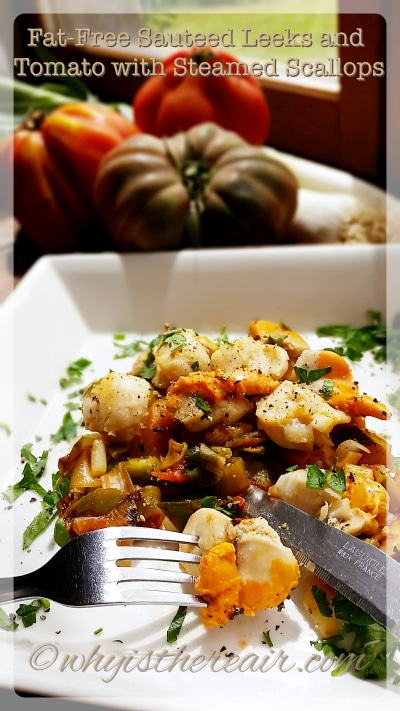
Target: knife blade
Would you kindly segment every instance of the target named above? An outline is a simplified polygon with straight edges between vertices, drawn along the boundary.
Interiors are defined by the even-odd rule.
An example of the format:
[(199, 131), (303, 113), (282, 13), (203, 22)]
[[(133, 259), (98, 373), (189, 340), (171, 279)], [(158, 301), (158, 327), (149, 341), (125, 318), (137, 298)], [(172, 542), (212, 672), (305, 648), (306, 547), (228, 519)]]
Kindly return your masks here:
[(332, 587), (369, 614), (376, 621), (397, 637), (400, 637), (400, 564), (380, 549), (318, 519), (282, 500), (270, 497), (266, 491), (254, 486), (250, 486), (244, 497), (245, 501), (244, 513), (248, 517), (262, 516), (279, 535), (283, 543), (291, 547), (300, 565), (305, 566)]

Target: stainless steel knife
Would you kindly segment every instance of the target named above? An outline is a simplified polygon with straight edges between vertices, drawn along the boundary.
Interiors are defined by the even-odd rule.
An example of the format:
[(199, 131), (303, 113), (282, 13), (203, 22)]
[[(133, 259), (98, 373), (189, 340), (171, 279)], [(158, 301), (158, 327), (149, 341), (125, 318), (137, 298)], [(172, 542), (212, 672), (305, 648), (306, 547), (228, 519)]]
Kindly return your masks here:
[(320, 520), (281, 500), (269, 496), (267, 492), (255, 486), (250, 486), (245, 496), (245, 515), (250, 517), (263, 516), (274, 530), (278, 532), (283, 543), (291, 547), (298, 562), (314, 572), (321, 579), (369, 614), (375, 620), (396, 636), (400, 638), (400, 564), (381, 550)]

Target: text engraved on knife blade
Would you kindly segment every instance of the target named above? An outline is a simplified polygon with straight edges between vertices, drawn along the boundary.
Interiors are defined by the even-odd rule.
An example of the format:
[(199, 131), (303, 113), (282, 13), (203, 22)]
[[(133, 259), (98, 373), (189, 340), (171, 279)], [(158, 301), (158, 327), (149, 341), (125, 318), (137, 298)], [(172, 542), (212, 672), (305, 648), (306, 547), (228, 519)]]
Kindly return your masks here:
[(366, 574), (378, 582), (386, 577), (386, 566), (375, 557), (351, 542), (345, 541), (342, 547), (338, 549), (336, 556), (351, 563)]

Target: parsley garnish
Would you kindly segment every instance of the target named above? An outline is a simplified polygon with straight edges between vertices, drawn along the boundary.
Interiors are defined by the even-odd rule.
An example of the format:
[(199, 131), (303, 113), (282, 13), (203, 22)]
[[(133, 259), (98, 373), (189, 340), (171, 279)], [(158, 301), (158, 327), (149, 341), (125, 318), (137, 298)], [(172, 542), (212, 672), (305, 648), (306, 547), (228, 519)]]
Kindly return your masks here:
[(83, 375), (84, 370), (91, 365), (91, 361), (85, 358), (80, 358), (69, 365), (66, 369), (66, 376), (62, 377), (59, 381), (61, 388), (65, 389), (71, 386), (71, 385), (80, 381)]
[(13, 503), (24, 491), (31, 490), (42, 496), (46, 493), (45, 489), (39, 484), (39, 480), (45, 468), (48, 457), (48, 451), (43, 451), (39, 459), (31, 452), (32, 444), (28, 443), (21, 448), (21, 457), (26, 461), (22, 472), (22, 478), (15, 484), (7, 488), (2, 494), (8, 502)]
[(303, 383), (307, 384), (315, 381), (319, 379), (328, 373), (332, 370), (332, 366), (330, 365), (325, 367), (317, 369), (307, 370), (307, 369), (295, 366), (294, 370), (298, 379), (299, 383)]
[(322, 387), (320, 390), (321, 394), (327, 399), (332, 396), (334, 385), (334, 381), (329, 379), (327, 379), (323, 381), (323, 383)]
[(62, 423), (57, 432), (51, 435), (51, 440), (53, 443), (57, 443), (63, 440), (68, 441), (72, 440), (77, 436), (77, 432), (78, 428), (82, 423), (82, 418), (77, 422), (73, 419), (70, 410), (75, 409), (80, 409), (74, 407), (72, 403), (66, 405), (68, 409), (63, 418)]
[(200, 366), (198, 361), (196, 361), (192, 363), (191, 367), (192, 371), (196, 372), (200, 370)]
[(11, 429), (8, 424), (4, 423), (5, 422), (0, 422), (0, 429), (4, 431), (8, 437), (9, 436), (11, 435)]
[(287, 340), (288, 335), (286, 334), (274, 333), (276, 334), (268, 334), (268, 340), (272, 342), (273, 344), (277, 344), (283, 342), (286, 338)]
[(263, 632), (263, 643), (266, 643), (269, 647), (273, 647), (273, 643), (270, 636), (270, 632), (268, 630)]
[(1, 607), (0, 610), (0, 629), (7, 631), (14, 631), (18, 628), (18, 624), (15, 620), (15, 615), (11, 614), (7, 614)]
[[(70, 477), (65, 477), (59, 484), (60, 473), (58, 472), (53, 475), (53, 487), (52, 491), (44, 492), (42, 499), (42, 509), (35, 517), (27, 527), (23, 534), (23, 549), (28, 548), (36, 538), (40, 534), (44, 531), (57, 516), (57, 507), (58, 503), (69, 491), (70, 481)], [(66, 541), (65, 536), (61, 535), (61, 527), (59, 523), (55, 531), (56, 541), (59, 545), (63, 545)]]
[(138, 375), (147, 380), (151, 380), (156, 374), (156, 370), (154, 350), (165, 343), (175, 346), (171, 349), (171, 353), (175, 353), (183, 347), (187, 341), (185, 336), (180, 328), (176, 328), (157, 335), (148, 345), (149, 350), (144, 362), (143, 367), (139, 370)]
[(226, 506), (222, 506), (218, 504), (218, 498), (213, 495), (209, 495), (202, 498), (199, 502), (200, 508), (207, 508), (214, 509), (222, 513), (231, 518), (236, 518), (238, 514), (239, 503), (235, 502)]
[(43, 609), (43, 612), (48, 612), (50, 608), (50, 602), (46, 599), (36, 599), (28, 604), (24, 603), (20, 604), (20, 605), (16, 611), (16, 615), (20, 617), (24, 626), (24, 627), (28, 627), (35, 623), (36, 623), (36, 617), (38, 610)]
[[(364, 611), (348, 600), (344, 596), (337, 592), (331, 602), (331, 608), (337, 618), (343, 621), (343, 626), (340, 635), (310, 643), (317, 649), (327, 655), (332, 654), (340, 660), (345, 652), (345, 658), (342, 665), (332, 671), (332, 676), (337, 676), (348, 668), (346, 660), (351, 653), (359, 657), (364, 654), (362, 666), (355, 671), (366, 679), (384, 679), (390, 675), (398, 673), (400, 665), (393, 659), (399, 646), (399, 640), (377, 623)], [(353, 638), (351, 649), (346, 646), (340, 647), (346, 635), (348, 640), (350, 633)]]
[(318, 607), (320, 613), (325, 617), (332, 617), (333, 613), (332, 609), (329, 604), (327, 599), (326, 592), (320, 588), (319, 589), (316, 585), (312, 585), (311, 592)]
[(306, 485), (307, 488), (316, 489), (321, 489), (326, 485), (339, 492), (343, 492), (346, 491), (346, 479), (344, 469), (342, 468), (334, 470), (335, 463), (330, 469), (326, 470), (321, 469), (315, 464), (310, 464), (306, 465), (307, 478)]
[(197, 407), (201, 410), (206, 414), (208, 414), (212, 412), (213, 408), (204, 400), (203, 400), (200, 396), (196, 395), (194, 397)]
[(227, 334), (227, 331), (226, 326), (222, 326), (218, 334), (215, 339), (214, 339), (218, 346), (220, 346), (223, 344), (233, 345), (233, 341), (230, 340)]
[(136, 355), (147, 347), (148, 343), (141, 339), (135, 340), (129, 343), (124, 343), (118, 342), (125, 340), (125, 334), (114, 334), (113, 339), (113, 344), (116, 348), (120, 349), (118, 353), (114, 355), (114, 359), (118, 359), (135, 356)]
[(377, 363), (386, 361), (386, 341), (387, 337), (386, 328), (382, 321), (381, 313), (369, 309), (366, 313), (372, 323), (362, 327), (356, 328), (341, 324), (319, 327), (316, 331), (317, 335), (322, 337), (326, 336), (339, 338), (342, 344), (335, 348), (325, 348), (348, 358), (353, 361), (359, 361), (365, 352), (371, 351)]
[(327, 476), (326, 472), (314, 464), (310, 464), (306, 466), (307, 478), (306, 487), (312, 489), (322, 489), (326, 482)]
[(170, 625), (167, 631), (167, 642), (172, 643), (176, 642), (182, 627), (187, 611), (187, 606), (179, 606), (178, 610), (170, 624)]

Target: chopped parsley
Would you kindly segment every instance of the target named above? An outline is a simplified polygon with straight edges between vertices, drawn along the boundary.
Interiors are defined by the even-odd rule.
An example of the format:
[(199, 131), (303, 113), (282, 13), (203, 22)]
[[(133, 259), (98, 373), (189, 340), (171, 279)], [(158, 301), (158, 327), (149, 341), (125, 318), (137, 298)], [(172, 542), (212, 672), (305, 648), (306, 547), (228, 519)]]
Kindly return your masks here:
[(15, 614), (8, 614), (0, 607), (0, 629), (7, 631), (14, 631), (18, 628), (18, 624), (15, 620)]
[(338, 492), (342, 492), (346, 491), (346, 476), (343, 468), (336, 470), (334, 470), (335, 463), (333, 467), (327, 470), (320, 469), (316, 464), (308, 464), (306, 467), (307, 476), (306, 487), (312, 489), (321, 489), (326, 485)]
[(172, 643), (176, 642), (181, 630), (184, 621), (186, 616), (187, 610), (187, 606), (179, 606), (178, 610), (170, 624), (167, 633), (167, 642)]
[(316, 330), (316, 334), (321, 337), (328, 336), (338, 338), (341, 342), (340, 346), (324, 349), (333, 351), (354, 361), (360, 361), (365, 352), (371, 351), (377, 363), (384, 362), (387, 356), (386, 345), (387, 336), (386, 327), (382, 321), (381, 313), (369, 309), (366, 313), (372, 323), (366, 325), (358, 328), (340, 324), (320, 327)]
[(148, 352), (144, 362), (143, 367), (139, 370), (138, 375), (147, 380), (151, 380), (156, 375), (156, 370), (154, 350), (165, 343), (172, 345), (171, 353), (174, 353), (182, 349), (182, 347), (186, 344), (187, 340), (181, 328), (174, 328), (157, 335), (148, 345)]
[(197, 395), (195, 395), (194, 398), (196, 404), (199, 409), (207, 415), (213, 411), (213, 409), (207, 402)]
[(334, 381), (329, 379), (325, 379), (320, 390), (322, 396), (326, 398), (327, 399), (331, 397), (333, 392), (334, 385)]
[(318, 588), (315, 584), (311, 588), (311, 592), (317, 605), (318, 609), (322, 616), (327, 617), (333, 617), (333, 611), (328, 602), (325, 590)]
[(45, 489), (39, 484), (39, 480), (45, 469), (48, 457), (48, 450), (42, 452), (41, 457), (37, 457), (31, 452), (32, 444), (28, 443), (21, 448), (21, 455), (22, 459), (25, 463), (22, 473), (22, 478), (16, 483), (5, 490), (3, 495), (9, 503), (13, 503), (21, 494), (28, 490), (34, 491), (42, 496), (46, 493)]
[(268, 630), (263, 632), (263, 639), (262, 643), (266, 644), (270, 647), (273, 647), (273, 643), (270, 636), (270, 632)]
[(50, 610), (50, 601), (44, 598), (35, 599), (30, 603), (21, 603), (16, 611), (16, 613), (8, 614), (0, 607), (0, 629), (8, 631), (14, 631), (19, 627), (19, 623), (16, 620), (16, 616), (20, 617), (24, 627), (28, 627), (36, 623), (37, 612), (40, 610), (45, 614)]
[(327, 374), (332, 370), (332, 366), (330, 365), (325, 367), (317, 369), (308, 370), (305, 368), (295, 366), (294, 370), (298, 379), (299, 383), (303, 383), (307, 384), (315, 381)]
[[(325, 616), (330, 616), (334, 615), (343, 622), (341, 634), (310, 643), (316, 648), (327, 655), (331, 654), (340, 660), (344, 657), (344, 661), (331, 672), (334, 677), (342, 673), (348, 668), (347, 660), (351, 654), (362, 660), (362, 664), (354, 670), (366, 679), (385, 679), (393, 674), (395, 678), (394, 684), (398, 680), (400, 667), (394, 658), (400, 644), (398, 639), (371, 618), (370, 615), (345, 598), (341, 593), (337, 592), (330, 603), (326, 602), (331, 614)], [(318, 589), (312, 593), (319, 607), (323, 598), (322, 591)], [(350, 650), (345, 643), (352, 639)], [(324, 602), (321, 609), (325, 609)]]
[(126, 338), (124, 334), (114, 334), (113, 339), (113, 345), (120, 350), (114, 355), (114, 359), (120, 359), (128, 357), (132, 357), (136, 355), (140, 352), (144, 350), (148, 345), (146, 341), (139, 339), (132, 341), (128, 343), (122, 343)]
[(82, 418), (76, 422), (73, 418), (71, 414), (71, 410), (80, 408), (79, 407), (75, 408), (73, 404), (67, 404), (68, 409), (64, 416), (63, 415), (62, 423), (59, 428), (55, 433), (51, 435), (51, 440), (54, 444), (64, 440), (69, 441), (73, 439), (77, 436), (78, 432), (78, 427), (80, 427), (82, 423)]
[(89, 367), (92, 363), (91, 361), (83, 357), (71, 363), (66, 369), (66, 376), (62, 377), (59, 382), (62, 389), (65, 389), (71, 386), (72, 384), (80, 382), (83, 376), (84, 370)]
[(239, 506), (239, 502), (233, 502), (226, 506), (221, 506), (221, 500), (219, 500), (217, 496), (213, 495), (208, 495), (199, 500), (199, 504), (201, 508), (207, 508), (214, 509), (222, 513), (231, 518), (235, 518), (238, 516)]
[[(53, 487), (51, 491), (44, 491), (42, 498), (42, 509), (34, 518), (26, 528), (23, 534), (23, 549), (27, 549), (37, 537), (40, 534), (47, 528), (54, 519), (56, 519), (58, 502), (69, 492), (70, 481), (70, 477), (65, 477), (59, 484), (60, 473), (56, 472), (53, 476)], [(57, 527), (55, 530), (55, 540), (59, 545), (63, 545), (66, 541), (60, 525), (56, 520)]]
[(28, 627), (36, 623), (37, 612), (41, 610), (45, 613), (49, 612), (50, 606), (50, 602), (46, 599), (36, 599), (29, 603), (21, 603), (16, 611), (16, 615), (20, 617), (24, 627)]
[(270, 341), (274, 344), (278, 344), (284, 341), (288, 336), (288, 334), (275, 333), (273, 334), (269, 333), (267, 339)]
[(218, 334), (214, 340), (217, 345), (220, 346), (224, 344), (233, 345), (233, 341), (230, 340), (227, 334), (227, 331), (226, 326), (222, 326)]

